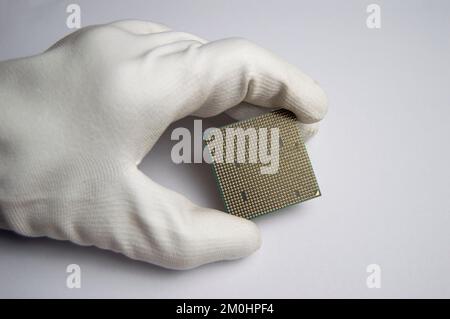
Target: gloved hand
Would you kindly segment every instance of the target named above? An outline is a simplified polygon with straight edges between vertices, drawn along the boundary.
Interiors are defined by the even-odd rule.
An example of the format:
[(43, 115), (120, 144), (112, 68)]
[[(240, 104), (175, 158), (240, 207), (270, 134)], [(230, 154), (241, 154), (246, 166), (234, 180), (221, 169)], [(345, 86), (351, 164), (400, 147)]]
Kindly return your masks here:
[[(315, 82), (295, 68), (267, 51), (243, 39), (226, 39), (208, 43), (194, 35), (172, 31), (163, 25), (139, 21), (120, 21), (112, 24), (88, 27), (71, 34), (40, 55), (0, 63), (0, 227), (28, 236), (44, 236), (119, 252), (131, 258), (174, 269), (184, 269), (215, 261), (239, 258), (250, 254), (260, 247), (260, 235), (254, 223), (222, 212), (197, 206), (182, 196), (155, 183), (138, 170), (137, 165), (152, 147), (170, 123), (193, 113), (205, 117), (213, 116), (243, 102), (264, 107), (282, 107), (294, 112), (303, 126), (303, 134), (315, 131), (315, 125), (306, 125), (320, 121), (326, 112), (327, 101), (323, 92)], [(245, 105), (231, 112), (236, 116), (246, 115)]]

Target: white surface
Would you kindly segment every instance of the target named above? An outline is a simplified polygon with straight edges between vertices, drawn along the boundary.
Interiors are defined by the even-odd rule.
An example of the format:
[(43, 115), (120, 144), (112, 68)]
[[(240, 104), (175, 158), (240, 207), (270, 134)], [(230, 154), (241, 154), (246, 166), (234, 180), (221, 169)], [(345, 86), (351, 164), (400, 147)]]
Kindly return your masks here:
[[(234, 262), (217, 263), (186, 272), (164, 270), (147, 264), (129, 260), (117, 254), (46, 239), (27, 239), (4, 231), (0, 232), (0, 297), (11, 297), (288, 297), (450, 297), (450, 195), (449, 141), (450, 131), (450, 62), (450, 5), (444, 1), (380, 1), (382, 12), (382, 29), (368, 30), (365, 24), (367, 2), (353, 1), (338, 3), (331, 1), (204, 1), (81, 1), (83, 25), (125, 18), (139, 18), (162, 22), (177, 29), (194, 33), (209, 39), (231, 36), (246, 37), (279, 54), (318, 80), (330, 99), (330, 110), (318, 135), (308, 145), (323, 194), (321, 198), (256, 220), (264, 238), (262, 248), (249, 258)], [(40, 52), (68, 31), (65, 27), (65, 5), (71, 2), (38, 1), (0, 1), (0, 60)], [(198, 204), (218, 208), (221, 204), (208, 166), (196, 164), (177, 166), (170, 162), (171, 135), (165, 134), (142, 164), (142, 170), (158, 182), (184, 194)], [(366, 266), (374, 262), (382, 267), (382, 289), (367, 289), (366, 284)], [(72, 263), (80, 264), (82, 271), (82, 289), (67, 289), (65, 267)], [(223, 116), (208, 122), (217, 125), (230, 120)], [(185, 119), (174, 126), (190, 126), (193, 119)]]

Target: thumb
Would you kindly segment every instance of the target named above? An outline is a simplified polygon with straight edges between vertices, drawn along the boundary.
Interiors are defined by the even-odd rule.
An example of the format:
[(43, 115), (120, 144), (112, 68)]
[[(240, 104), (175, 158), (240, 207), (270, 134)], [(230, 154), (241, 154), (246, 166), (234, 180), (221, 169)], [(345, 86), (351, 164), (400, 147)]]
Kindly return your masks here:
[(164, 267), (174, 269), (187, 269), (215, 261), (237, 259), (251, 254), (260, 247), (260, 236), (259, 231), (254, 223), (248, 220), (215, 210), (199, 207), (178, 193), (167, 189), (152, 181), (136, 168), (129, 174), (126, 189), (128, 206), (127, 218), (121, 226), (122, 230), (112, 229), (111, 233), (118, 246), (112, 250), (117, 250), (131, 258), (146, 261)]

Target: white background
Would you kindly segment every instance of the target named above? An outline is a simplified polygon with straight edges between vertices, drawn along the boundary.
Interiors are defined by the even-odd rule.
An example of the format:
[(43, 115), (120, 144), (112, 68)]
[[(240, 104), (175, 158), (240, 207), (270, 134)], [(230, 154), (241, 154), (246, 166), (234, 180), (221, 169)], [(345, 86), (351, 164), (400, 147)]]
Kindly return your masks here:
[[(210, 40), (232, 36), (246, 37), (275, 52), (315, 78), (328, 93), (331, 108), (317, 137), (307, 144), (323, 195), (318, 199), (255, 220), (262, 232), (263, 246), (258, 252), (244, 260), (216, 263), (185, 272), (165, 270), (109, 252), (46, 239), (28, 239), (6, 231), (0, 231), (0, 297), (146, 297), (150, 298), (181, 297), (289, 298), (302, 297), (450, 297), (450, 47), (450, 3), (446, 1), (247, 1), (242, 0), (125, 1), (76, 1), (81, 5), (83, 26), (128, 18), (137, 18), (161, 22), (175, 29), (195, 33)], [(0, 1), (0, 60), (39, 53), (69, 31), (66, 26), (66, 6), (74, 1)], [(223, 208), (208, 165), (176, 165), (170, 162), (170, 129), (140, 166), (144, 172), (162, 184), (183, 193), (197, 203), (214, 208)], [(80, 264), (82, 272), (82, 289), (66, 289), (66, 266), (72, 263)], [(377, 30), (366, 28), (366, 6), (373, 2), (381, 5), (382, 28)], [(366, 287), (366, 265), (377, 263), (382, 268), (380, 290)], [(222, 116), (208, 121), (208, 125), (221, 125), (231, 120)], [(192, 117), (174, 124), (192, 128)]]

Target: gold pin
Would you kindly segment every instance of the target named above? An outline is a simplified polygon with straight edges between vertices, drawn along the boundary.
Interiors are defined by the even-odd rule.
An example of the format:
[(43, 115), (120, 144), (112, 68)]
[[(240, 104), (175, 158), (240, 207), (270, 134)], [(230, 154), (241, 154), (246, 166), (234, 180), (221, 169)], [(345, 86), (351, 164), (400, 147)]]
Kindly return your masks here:
[[(224, 201), (226, 210), (231, 214), (249, 219), (295, 204), (320, 196), (321, 194), (305, 145), (300, 135), (295, 115), (287, 110), (280, 109), (249, 120), (234, 123), (211, 132), (206, 142), (211, 154), (222, 154), (222, 161), (215, 160), (212, 164), (220, 192)], [(219, 147), (214, 141), (215, 134), (221, 134), (223, 143)], [(236, 134), (233, 138), (226, 137), (231, 130)], [(230, 152), (234, 153), (227, 158), (234, 162), (226, 162), (227, 156)], [(218, 147), (222, 149), (217, 153)]]

